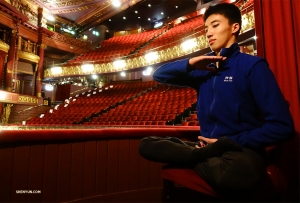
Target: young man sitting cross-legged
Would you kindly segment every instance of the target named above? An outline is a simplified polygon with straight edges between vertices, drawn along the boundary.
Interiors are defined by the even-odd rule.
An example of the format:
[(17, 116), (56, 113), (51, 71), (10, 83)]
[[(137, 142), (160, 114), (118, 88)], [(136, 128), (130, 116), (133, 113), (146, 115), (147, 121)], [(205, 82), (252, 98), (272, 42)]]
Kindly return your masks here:
[(165, 64), (154, 72), (153, 77), (157, 82), (183, 86), (193, 87), (197, 92), (197, 104), (198, 118), (201, 128), (198, 142), (185, 142), (173, 137), (147, 137), (142, 140), (139, 147), (140, 155), (149, 160), (177, 165), (194, 167), (197, 173), (214, 188), (230, 196), (249, 194), (258, 190), (266, 175), (265, 156), (265, 147), (277, 144), (290, 138), (293, 134), (294, 128), (292, 119), (287, 104), (265, 59), (241, 53), (237, 41), (241, 26), (241, 11), (233, 4), (224, 3), (208, 7), (204, 15), (206, 36), (212, 52), (204, 56), (199, 56)]

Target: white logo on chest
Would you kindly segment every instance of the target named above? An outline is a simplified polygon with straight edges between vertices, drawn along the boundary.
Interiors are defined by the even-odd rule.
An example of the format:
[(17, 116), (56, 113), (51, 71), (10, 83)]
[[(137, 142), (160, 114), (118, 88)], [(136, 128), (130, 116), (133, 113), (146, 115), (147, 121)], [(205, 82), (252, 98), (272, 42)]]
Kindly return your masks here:
[(232, 82), (233, 80), (233, 76), (225, 76), (224, 82)]

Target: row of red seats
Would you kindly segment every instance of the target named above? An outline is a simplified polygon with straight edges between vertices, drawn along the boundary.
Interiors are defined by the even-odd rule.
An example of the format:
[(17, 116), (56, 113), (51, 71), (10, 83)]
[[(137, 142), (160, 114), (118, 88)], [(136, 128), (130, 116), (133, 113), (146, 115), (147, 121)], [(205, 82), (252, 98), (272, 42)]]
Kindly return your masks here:
[[(27, 124), (37, 124), (35, 123), (44, 124), (58, 124), (63, 122), (68, 123), (78, 122), (86, 117), (90, 117), (93, 113), (97, 113), (104, 109), (106, 109), (117, 102), (120, 102), (143, 91), (144, 90), (158, 84), (157, 82), (153, 81), (149, 81), (147, 82), (135, 82), (123, 84), (110, 84), (102, 88), (96, 88), (94, 90), (97, 94), (92, 94), (88, 98), (87, 94), (93, 92), (90, 90), (88, 91), (69, 99), (62, 104), (49, 111), (45, 112), (44, 116), (40, 118), (33, 118), (28, 121), (27, 120)], [(100, 89), (104, 89), (103, 91), (99, 92)], [(126, 93), (129, 91), (131, 94)]]
[(82, 125), (92, 125), (103, 126), (107, 126), (124, 125), (166, 125), (166, 121), (122, 121), (112, 122), (106, 121), (108, 122), (86, 122)]
[[(151, 82), (119, 84), (109, 85), (103, 88), (110, 87), (106, 91), (98, 92), (99, 88), (77, 95), (51, 111), (45, 113), (44, 118), (33, 118), (26, 123), (31, 124), (56, 124), (63, 123), (68, 124), (81, 121), (84, 117), (93, 117), (85, 121), (87, 124), (88, 120), (92, 123), (109, 122), (109, 125), (115, 125), (115, 122), (138, 122), (157, 121), (157, 122), (164, 121), (164, 122), (175, 119), (176, 115), (180, 114), (188, 107), (196, 101), (196, 92), (192, 89), (165, 85), (161, 85), (153, 90), (151, 91), (145, 92), (136, 97), (121, 103), (97, 117), (97, 113), (104, 109), (103, 107), (109, 107), (124, 99), (122, 93), (129, 89), (135, 90), (141, 93), (140, 88), (149, 89), (150, 85), (157, 85), (156, 81), (149, 81)], [(96, 91), (96, 93), (88, 97), (87, 94)], [(152, 124), (156, 126), (156, 122)]]
[[(167, 121), (174, 120), (178, 114), (181, 114), (186, 108), (191, 106), (191, 104), (196, 102), (196, 91), (190, 88), (174, 87), (176, 86), (171, 87), (167, 85), (161, 85), (161, 86), (143, 95), (125, 103), (115, 108), (110, 111), (92, 119), (92, 122), (111, 122), (110, 125), (114, 125), (114, 122), (142, 121), (144, 122), (151, 121), (158, 121), (162, 120)], [(162, 102), (162, 97), (164, 99)], [(156, 125), (156, 123), (153, 124)]]
[(139, 54), (144, 54), (151, 49), (160, 48), (155, 51), (161, 50), (166, 48), (166, 45), (172, 44), (172, 46), (177, 45), (181, 43), (183, 38), (195, 33), (194, 29), (203, 26), (204, 24), (202, 17), (203, 16), (198, 16), (194, 18), (181, 23), (174, 27), (170, 29), (170, 30), (159, 37), (155, 39), (151, 42), (145, 47), (141, 49), (139, 49)]
[(123, 36), (116, 36), (102, 42), (100, 46), (100, 48), (98, 48), (87, 53), (77, 57), (74, 59), (69, 61), (69, 63), (76, 63), (81, 62), (85, 60), (94, 60), (100, 62), (106, 62), (110, 61), (115, 58), (126, 56), (133, 52), (136, 49), (143, 45), (163, 32), (164, 32), (165, 28), (161, 28), (161, 29), (143, 32), (138, 34), (134, 34)]

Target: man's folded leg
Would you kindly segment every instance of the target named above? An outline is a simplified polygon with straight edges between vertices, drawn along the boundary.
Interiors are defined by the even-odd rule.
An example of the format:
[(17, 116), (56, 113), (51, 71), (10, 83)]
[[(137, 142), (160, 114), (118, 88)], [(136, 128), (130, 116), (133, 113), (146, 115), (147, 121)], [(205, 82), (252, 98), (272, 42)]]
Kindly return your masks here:
[(214, 157), (206, 160), (206, 161), (199, 163), (195, 166), (195, 169), (199, 175), (218, 191), (222, 193), (231, 198), (237, 198), (249, 195), (259, 190), (261, 183), (265, 180), (266, 174), (266, 166), (263, 158), (255, 152), (251, 150), (244, 148), (243, 151), (235, 152), (237, 151), (229, 151), (225, 153), (220, 157)]
[(139, 148), (139, 153), (145, 158), (151, 161), (166, 163), (177, 165), (191, 165), (196, 164), (205, 160), (212, 157), (221, 156), (224, 152), (229, 151), (241, 151), (242, 148), (231, 140), (225, 137), (220, 138), (214, 143), (208, 145), (202, 148), (196, 148), (193, 146), (191, 146), (177, 138), (171, 137), (147, 137), (142, 139)]
[(188, 165), (195, 164), (198, 162), (194, 159), (193, 158), (192, 153), (195, 148), (196, 147), (189, 146), (179, 139), (174, 137), (146, 137), (141, 140), (141, 142), (139, 146), (139, 152), (141, 156), (151, 161), (171, 164), (176, 165)]

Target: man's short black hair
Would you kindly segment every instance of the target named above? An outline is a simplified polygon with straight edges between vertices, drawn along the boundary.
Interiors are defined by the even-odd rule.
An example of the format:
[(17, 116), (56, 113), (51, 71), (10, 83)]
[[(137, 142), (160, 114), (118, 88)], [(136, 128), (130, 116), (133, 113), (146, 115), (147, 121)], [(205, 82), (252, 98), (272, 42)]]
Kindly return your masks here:
[(214, 14), (218, 14), (222, 15), (226, 18), (228, 19), (230, 25), (232, 25), (234, 23), (239, 23), (240, 27), (239, 31), (238, 31), (236, 36), (238, 36), (239, 33), (242, 25), (241, 18), (241, 12), (238, 7), (233, 4), (227, 3), (220, 3), (222, 4), (218, 4), (211, 6), (208, 7), (204, 14), (204, 22), (206, 21), (208, 17)]

